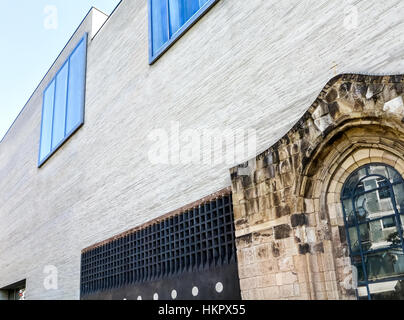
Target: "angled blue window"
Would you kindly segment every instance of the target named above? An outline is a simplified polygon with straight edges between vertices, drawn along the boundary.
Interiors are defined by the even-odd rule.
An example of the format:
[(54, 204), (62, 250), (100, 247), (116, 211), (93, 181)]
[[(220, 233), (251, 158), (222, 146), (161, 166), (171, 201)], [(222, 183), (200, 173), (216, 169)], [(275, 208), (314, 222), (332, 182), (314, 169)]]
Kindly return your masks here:
[(87, 33), (81, 40), (47, 87), (43, 94), (42, 118), (38, 166), (40, 167), (84, 122), (85, 85), (86, 69)]
[(53, 112), (54, 99), (55, 87), (55, 80), (53, 80), (47, 88), (44, 93), (43, 100), (42, 123), (41, 135), (40, 156), (39, 154), (40, 159), (44, 159), (51, 151), (52, 128)]
[(53, 116), (53, 125), (52, 146), (52, 150), (63, 141), (65, 132), (64, 131), (66, 115), (66, 103), (67, 91), (68, 69), (68, 63), (65, 63), (58, 73), (56, 77), (55, 92), (55, 96)]
[(151, 64), (156, 60), (183, 34), (205, 13), (219, 0), (149, 0), (149, 63)]
[(86, 60), (86, 41), (81, 41), (77, 48), (72, 54), (69, 60), (69, 81), (68, 86), (69, 88), (67, 100), (66, 131), (66, 135), (70, 134), (83, 122), (84, 100), (84, 96), (85, 92), (83, 89), (85, 86)]

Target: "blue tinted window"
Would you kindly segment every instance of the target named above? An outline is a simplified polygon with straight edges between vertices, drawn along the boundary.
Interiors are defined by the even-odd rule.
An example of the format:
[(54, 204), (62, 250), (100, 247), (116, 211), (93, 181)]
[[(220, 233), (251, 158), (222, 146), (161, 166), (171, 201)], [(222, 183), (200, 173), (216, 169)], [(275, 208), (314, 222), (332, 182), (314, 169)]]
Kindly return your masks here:
[(194, 15), (199, 9), (199, 0), (187, 0), (189, 1), (181, 0), (169, 0), (170, 25), (170, 37), (174, 34)]
[(86, 34), (60, 69), (43, 94), (43, 105), (41, 131), (39, 158), (39, 166), (41, 166), (49, 157), (84, 121), (84, 104), (86, 63), (87, 37)]
[(66, 134), (70, 133), (79, 125), (83, 122), (84, 114), (84, 95), (85, 91), (83, 89), (85, 86), (86, 58), (86, 44), (83, 40), (71, 56), (69, 68), (69, 82), (68, 86), (69, 88), (67, 101), (68, 101), (67, 109), (66, 122)]
[(166, 49), (198, 19), (218, 0), (149, 0), (149, 14), (150, 36), (150, 63), (154, 62)]
[(53, 80), (45, 91), (44, 93), (43, 100), (42, 122), (41, 131), (40, 155), (40, 159), (45, 158), (49, 154), (51, 150), (52, 128), (53, 111), (54, 99), (55, 85), (55, 81)]
[(66, 63), (61, 69), (56, 77), (56, 81), (55, 88), (56, 88), (55, 95), (53, 122), (52, 148), (54, 148), (61, 143), (64, 138), (65, 132), (65, 121), (67, 92), (68, 70), (68, 63)]
[(170, 23), (170, 36), (180, 29), (180, 28), (184, 23), (182, 13), (183, 9), (182, 8), (182, 1), (180, 0), (174, 0), (169, 2)]
[(167, 2), (160, 0), (151, 0), (152, 14), (152, 18), (151, 18), (153, 22), (152, 27), (152, 31), (153, 47), (157, 49), (161, 47), (168, 39), (168, 23), (167, 25), (168, 19)]

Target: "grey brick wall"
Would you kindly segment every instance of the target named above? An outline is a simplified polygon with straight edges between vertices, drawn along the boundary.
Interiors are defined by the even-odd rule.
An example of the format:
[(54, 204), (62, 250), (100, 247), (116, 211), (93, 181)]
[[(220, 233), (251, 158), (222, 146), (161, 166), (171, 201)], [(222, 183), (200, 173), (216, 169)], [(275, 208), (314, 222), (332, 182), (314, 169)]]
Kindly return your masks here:
[[(404, 73), (402, 14), (404, 3), (398, 0), (380, 1), (355, 1), (359, 14), (359, 27), (350, 31), (344, 27), (344, 10), (351, 1), (318, 1), (222, 0), (153, 65), (148, 66), (148, 38), (147, 5), (145, 0), (124, 0), (89, 45), (85, 124), (41, 169), (37, 169), (37, 161), (41, 116), (42, 92), (84, 31), (90, 31), (91, 20), (85, 21), (34, 94), (0, 146), (0, 287), (27, 278), (27, 299), (79, 299), (80, 249), (143, 223), (230, 185), (229, 164), (213, 167), (197, 165), (151, 165), (147, 157), (150, 145), (147, 136), (154, 128), (170, 128), (170, 121), (179, 121), (182, 128), (231, 128), (250, 127), (257, 130), (258, 154), (277, 141), (307, 109), (327, 81), (337, 72), (374, 73)], [(43, 267), (54, 264), (59, 270), (58, 290), (45, 290)]]

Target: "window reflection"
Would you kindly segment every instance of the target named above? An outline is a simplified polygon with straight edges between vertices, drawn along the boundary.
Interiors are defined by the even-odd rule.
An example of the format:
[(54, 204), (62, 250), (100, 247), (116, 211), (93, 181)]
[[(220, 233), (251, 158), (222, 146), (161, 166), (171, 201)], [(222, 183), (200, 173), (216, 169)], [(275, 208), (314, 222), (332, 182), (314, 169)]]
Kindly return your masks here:
[(402, 225), (404, 221), (404, 185), (402, 177), (392, 168), (385, 165), (372, 164), (360, 168), (349, 177), (344, 186), (341, 199), (343, 206), (351, 255), (352, 263), (358, 270), (359, 287), (357, 291), (359, 298), (367, 298), (380, 299), (388, 297), (402, 297), (402, 278), (404, 281), (404, 261), (402, 231)]
[(401, 183), (393, 186), (394, 195), (396, 200), (397, 208), (397, 209), (400, 214), (404, 214), (404, 184), (402, 183)]
[(388, 181), (384, 179), (383, 180), (374, 176), (368, 178), (363, 181), (358, 186), (358, 190), (354, 193), (359, 194), (355, 198), (354, 204), (358, 215), (358, 220), (380, 218), (380, 217), (394, 214), (393, 202), (392, 198), (392, 194), (390, 194), (390, 189), (388, 185)]
[(362, 259), (360, 255), (355, 255), (357, 256), (352, 256), (352, 264), (356, 267), (357, 273), (358, 281), (361, 282), (365, 281), (365, 276), (363, 270), (363, 268)]
[[(379, 283), (369, 284), (369, 292), (372, 300), (404, 300), (404, 280), (397, 280), (395, 281), (391, 281), (383, 282)], [(368, 295), (367, 288), (366, 286), (362, 286), (358, 288), (358, 296), (360, 300), (368, 300)]]
[(370, 285), (370, 292), (372, 300), (404, 300), (404, 280), (397, 280), (399, 281), (384, 282)]
[(404, 275), (404, 257), (402, 249), (398, 248), (366, 255), (366, 262), (367, 274), (369, 280), (377, 280), (389, 277), (396, 276)]
[(364, 223), (359, 226), (361, 240), (362, 250), (367, 251), (377, 250), (383, 248), (387, 248), (395, 244), (393, 241), (395, 235), (397, 235), (397, 230), (394, 218), (387, 218), (393, 220), (393, 225), (390, 224), (391, 220), (386, 220), (388, 221), (386, 225), (388, 227), (384, 227), (384, 223), (385, 219), (368, 222)]

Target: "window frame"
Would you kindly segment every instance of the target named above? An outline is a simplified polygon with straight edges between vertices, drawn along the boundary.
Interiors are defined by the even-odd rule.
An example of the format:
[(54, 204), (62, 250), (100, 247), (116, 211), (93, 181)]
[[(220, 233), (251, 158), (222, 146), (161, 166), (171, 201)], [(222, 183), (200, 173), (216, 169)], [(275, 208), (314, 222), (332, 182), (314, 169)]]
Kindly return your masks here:
[[(388, 164), (377, 162), (372, 162), (358, 168), (347, 177), (344, 183), (341, 191), (340, 202), (342, 206), (347, 243), (348, 245), (350, 258), (352, 266), (356, 265), (354, 259), (360, 258), (360, 263), (363, 277), (364, 277), (363, 281), (358, 279), (358, 288), (355, 289), (358, 300), (359, 298), (359, 286), (366, 288), (367, 294), (367, 299), (371, 301), (370, 285), (377, 283), (387, 282), (397, 280), (404, 280), (404, 276), (388, 277), (380, 279), (368, 279), (365, 263), (365, 255), (381, 252), (386, 252), (392, 249), (401, 249), (404, 254), (404, 240), (401, 219), (402, 214), (398, 211), (396, 200), (396, 195), (393, 186), (401, 184), (404, 184), (404, 179), (398, 171)], [(349, 222), (347, 213), (344, 202), (346, 200), (352, 201), (352, 208), (355, 208), (354, 202), (355, 198), (358, 194), (364, 194), (376, 191), (388, 186), (389, 190), (390, 198), (392, 201), (394, 213), (390, 215), (379, 217), (372, 219), (367, 219), (363, 222), (358, 222), (355, 213), (354, 216), (354, 223)], [(393, 218), (395, 221), (398, 235), (400, 240), (400, 244), (393, 244), (389, 247), (370, 250), (364, 250), (361, 244), (361, 233), (359, 228), (361, 224), (366, 224), (371, 222), (380, 221), (383, 230), (383, 220), (386, 218)], [(383, 179), (387, 182), (387, 186), (380, 186), (377, 182), (377, 188), (365, 191), (359, 192), (356, 191), (362, 181), (371, 176), (379, 177)], [(382, 166), (387, 169), (389, 168), (399, 175), (399, 179), (398, 180), (391, 182), (387, 176), (382, 176), (381, 174), (369, 173), (369, 168), (372, 166)], [(357, 232), (357, 241), (359, 250), (353, 252), (352, 248), (351, 237), (349, 231), (350, 228), (355, 228)], [(362, 169), (366, 169), (366, 175), (357, 181), (355, 188), (351, 189), (351, 178)], [(346, 187), (350, 191), (348, 196), (345, 192)], [(381, 200), (378, 195), (378, 201), (382, 201)]]
[[(380, 220), (381, 222), (381, 226), (383, 231), (384, 230), (389, 229), (396, 228), (397, 222), (396, 224), (395, 217), (396, 216), (392, 216), (390, 217), (384, 218)], [(393, 224), (392, 226), (390, 225), (386, 226), (384, 220), (386, 219), (393, 219), (394, 226)]]
[[(60, 67), (54, 76), (50, 80), (46, 87), (44, 88), (42, 96), (42, 109), (40, 129), (40, 138), (38, 156), (38, 168), (41, 168), (44, 164), (53, 154), (57, 152), (60, 147), (82, 126), (84, 125), (85, 113), (86, 82), (87, 68), (88, 42), (88, 33), (86, 32), (79, 40), (76, 45)], [(45, 93), (51, 85), (55, 82), (52, 116), (52, 125), (51, 138), (53, 135), (53, 127), (55, 114), (54, 110), (55, 106), (56, 86), (56, 79), (60, 73), (69, 62), (71, 58), (78, 48), (79, 48), (83, 41), (85, 41), (85, 52), (84, 77), (83, 96), (82, 100), (83, 106), (83, 110), (80, 115), (80, 120), (77, 125), (73, 126), (71, 130), (65, 133), (64, 138), (54, 147), (52, 147), (52, 138), (51, 139), (51, 144), (49, 153), (41, 160), (41, 154), (43, 131), (43, 123), (45, 103)], [(68, 70), (66, 96), (67, 101), (69, 94), (69, 82), (70, 64)], [(66, 104), (65, 108), (67, 109), (68, 104), (66, 100)], [(66, 126), (66, 119), (65, 120), (65, 128)], [(67, 114), (66, 112), (65, 118)]]
[[(385, 199), (389, 199), (390, 197), (390, 195), (389, 194), (386, 198), (385, 194), (383, 194), (381, 193), (387, 191), (382, 188), (388, 188), (389, 186), (389, 184), (383, 185), (386, 181), (385, 179), (378, 179), (377, 181), (377, 185), (379, 189), (378, 189), (377, 193), (379, 201), (381, 201)], [(388, 191), (390, 190), (386, 190)]]
[[(152, 18), (152, 0), (148, 0), (148, 8), (149, 40), (149, 65), (153, 64), (178, 40), (197, 22), (220, 0), (208, 0), (188, 21), (183, 25), (170, 37), (170, 33), (168, 36), (168, 41), (162, 45), (158, 50), (153, 56), (153, 38), (152, 25), (153, 27)], [(168, 12), (167, 24), (168, 26), (168, 30), (170, 30), (170, 17)], [(169, 8), (168, 4), (169, 0), (164, 0), (167, 1), (167, 8)]]

